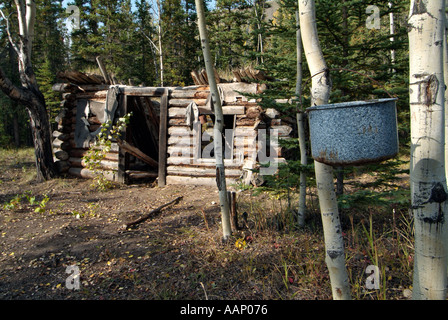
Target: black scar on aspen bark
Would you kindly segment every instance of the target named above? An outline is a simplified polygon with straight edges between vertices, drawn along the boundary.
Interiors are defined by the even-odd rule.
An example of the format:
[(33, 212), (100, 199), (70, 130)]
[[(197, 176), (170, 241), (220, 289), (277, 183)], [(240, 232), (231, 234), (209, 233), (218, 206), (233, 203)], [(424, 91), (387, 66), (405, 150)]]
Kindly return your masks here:
[(447, 198), (448, 197), (443, 185), (439, 182), (432, 187), (430, 197), (426, 203), (435, 203), (433, 202), (439, 203), (439, 207), (437, 216), (435, 217), (427, 217), (423, 218), (424, 223), (434, 224), (443, 223), (444, 221), (444, 214), (442, 210), (441, 205)]
[(328, 255), (332, 260), (337, 258), (338, 257), (342, 254), (342, 251), (338, 250), (327, 250), (327, 253)]
[(425, 4), (423, 0), (416, 0), (414, 4), (412, 14), (422, 14), (427, 12), (427, 9)]
[(431, 190), (431, 194), (430, 197), (427, 202), (429, 203), (434, 202), (439, 203), (443, 203), (447, 198), (447, 193), (446, 193), (443, 185), (439, 182), (437, 182), (433, 187)]

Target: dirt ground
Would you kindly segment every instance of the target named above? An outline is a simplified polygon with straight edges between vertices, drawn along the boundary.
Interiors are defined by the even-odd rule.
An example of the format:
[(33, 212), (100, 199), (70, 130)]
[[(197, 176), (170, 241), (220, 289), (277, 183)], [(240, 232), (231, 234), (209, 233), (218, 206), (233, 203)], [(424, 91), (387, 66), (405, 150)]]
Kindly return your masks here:
[[(251, 228), (235, 233), (227, 243), (222, 243), (218, 194), (216, 188), (193, 186), (168, 186), (160, 189), (155, 183), (124, 186), (118, 186), (102, 193), (90, 188), (91, 181), (65, 177), (37, 184), (33, 179), (34, 166), (32, 161), (10, 159), (1, 164), (0, 181), (0, 300), (27, 300), (84, 299), (88, 300), (135, 299), (155, 300), (204, 299), (331, 299), (331, 291), (323, 257), (323, 239), (306, 239), (293, 234), (272, 232), (254, 232)], [(160, 213), (129, 230), (122, 230), (122, 225), (179, 196), (183, 197), (179, 203), (167, 207)], [(299, 252), (315, 252), (314, 256), (306, 255), (304, 259), (317, 259), (306, 264), (314, 267), (312, 281), (299, 274), (300, 268), (289, 268), (293, 264), (300, 266), (296, 259)], [(80, 273), (79, 289), (74, 288), (70, 278), (74, 277), (73, 265)], [(236, 245), (239, 239), (244, 240), (243, 245)], [(35, 212), (41, 205), (42, 211)]]

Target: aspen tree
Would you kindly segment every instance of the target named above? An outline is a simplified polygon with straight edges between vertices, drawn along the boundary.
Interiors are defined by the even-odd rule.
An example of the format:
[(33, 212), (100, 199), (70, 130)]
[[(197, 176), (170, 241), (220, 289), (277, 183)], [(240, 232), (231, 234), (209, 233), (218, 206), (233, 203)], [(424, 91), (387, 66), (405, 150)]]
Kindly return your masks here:
[[(296, 33), (297, 69), (296, 89), (295, 90), (296, 98), (298, 99), (297, 106), (296, 120), (297, 120), (299, 144), (302, 165), (307, 165), (307, 156), (305, 140), (304, 118), (304, 114), (302, 110), (302, 81), (303, 77), (302, 62), (302, 55), (303, 51), (300, 24), (298, 11), (296, 11)], [(299, 199), (297, 219), (299, 227), (303, 227), (305, 223), (306, 203), (306, 175), (304, 171), (300, 171), (300, 180)]]
[[(344, 246), (336, 196), (334, 188), (333, 175), (333, 168), (325, 164), (315, 161), (315, 171), (319, 200), (324, 232), (326, 255), (326, 262), (329, 272), (332, 290), (334, 300), (351, 299), (348, 277), (345, 265), (345, 257)], [(325, 62), (319, 42), (317, 31), (315, 13), (315, 4), (314, 0), (299, 0), (299, 16), (303, 46), (306, 57), (312, 77), (311, 102), (312, 105), (320, 105), (327, 104), (329, 99), (331, 88), (331, 81), (328, 69)]]
[(225, 176), (225, 170), (223, 156), (223, 148), (222, 137), (224, 121), (220, 96), (216, 82), (207, 31), (205, 20), (204, 4), (202, 0), (195, 0), (198, 19), (198, 24), (201, 42), (201, 45), (203, 52), (207, 75), (209, 81), (210, 91), (214, 108), (215, 121), (214, 126), (214, 151), (216, 162), (216, 180), (219, 193), (223, 234), (223, 239), (226, 241), (231, 234), (230, 211), (227, 195), (227, 190)]
[(447, 273), (446, 224), (446, 199), (445, 152), (444, 154), (445, 135), (444, 128), (445, 88), (443, 68), (443, 48), (445, 29), (445, 1), (411, 0), (409, 20), (410, 96), (411, 126), (411, 153), (410, 174), (412, 210), (414, 215), (415, 235), (415, 249), (413, 291), (413, 299), (446, 299)]

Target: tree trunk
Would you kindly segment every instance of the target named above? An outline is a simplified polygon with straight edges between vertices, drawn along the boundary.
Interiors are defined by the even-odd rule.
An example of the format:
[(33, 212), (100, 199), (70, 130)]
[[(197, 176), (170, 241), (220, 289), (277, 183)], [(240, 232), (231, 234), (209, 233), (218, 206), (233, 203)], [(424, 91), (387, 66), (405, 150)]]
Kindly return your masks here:
[[(325, 164), (315, 161), (315, 171), (320, 207), (322, 218), (324, 233), (326, 253), (326, 263), (329, 271), (333, 297), (335, 300), (351, 298), (349, 283), (345, 263), (344, 243), (343, 241), (336, 196), (334, 191), (333, 174), (333, 168)], [(331, 87), (331, 81), (327, 67), (320, 46), (317, 31), (315, 13), (315, 5), (314, 0), (299, 0), (299, 10), (302, 40), (306, 57), (312, 77), (311, 105), (320, 105), (328, 103)]]
[[(22, 87), (15, 86), (0, 67), (0, 87), (3, 92), (13, 100), (23, 105), (28, 111), (35, 150), (37, 173), (37, 180), (47, 180), (53, 178), (56, 173), (53, 157), (51, 141), (50, 126), (44, 98), (39, 89), (33, 69), (31, 61), (31, 55), (32, 43), (34, 35), (34, 25), (35, 21), (36, 5), (34, 0), (15, 0), (20, 35), (18, 44), (14, 43), (9, 28), (9, 21), (7, 24), (7, 33), (11, 44), (18, 56), (18, 68)], [(2, 16), (5, 18), (2, 12)]]
[[(448, 27), (447, 16), (445, 13), (445, 32), (443, 40), (443, 51), (444, 59), (443, 63), (444, 69), (444, 79), (445, 85), (448, 85), (448, 44), (447, 40), (448, 34)], [(445, 141), (448, 141), (448, 110), (447, 106), (448, 98), (448, 88), (445, 92)], [(447, 165), (448, 157), (448, 145), (446, 142), (445, 144), (445, 176), (448, 177), (448, 163)], [(446, 2), (445, 5), (447, 4)]]
[(33, 140), (35, 152), (35, 159), (37, 171), (37, 181), (48, 180), (54, 177), (56, 172), (53, 159), (53, 154), (51, 140), (51, 134), (50, 125), (45, 105), (45, 103), (26, 108), (30, 117), (30, 124)]
[[(296, 10), (296, 34), (297, 68), (297, 76), (295, 93), (298, 100), (296, 117), (297, 121), (299, 144), (301, 159), (301, 165), (307, 165), (307, 157), (304, 124), (304, 114), (302, 110), (302, 81), (303, 77), (302, 64), (302, 51), (303, 53), (299, 14)], [(299, 201), (297, 219), (299, 227), (303, 227), (305, 223), (306, 203), (306, 176), (305, 172), (301, 171), (300, 174)]]
[(410, 13), (408, 22), (409, 30), (411, 136), (411, 161), (410, 170), (412, 210), (414, 215), (415, 235), (415, 250), (413, 292), (413, 299), (446, 299), (447, 273), (446, 224), (445, 220), (446, 208), (446, 180), (444, 164), (444, 127), (445, 89), (443, 69), (443, 53), (445, 10), (445, 1), (433, 1), (411, 0)]
[(159, 56), (160, 72), (160, 83), (161, 87), (164, 87), (164, 69), (163, 60), (162, 41), (162, 31), (161, 26), (162, 22), (161, 17), (162, 19), (162, 10), (160, 0), (157, 0), (157, 5), (159, 14), (158, 29), (158, 46), (159, 44), (158, 52)]
[(225, 170), (223, 158), (223, 144), (222, 140), (223, 136), (223, 127), (224, 121), (220, 96), (215, 78), (213, 63), (211, 55), (207, 31), (205, 21), (204, 5), (203, 0), (195, 0), (197, 12), (199, 30), (206, 69), (208, 79), (213, 102), (215, 119), (214, 130), (214, 151), (216, 162), (216, 179), (219, 192), (223, 233), (223, 239), (226, 241), (231, 234), (230, 210), (227, 196), (227, 192), (225, 176)]

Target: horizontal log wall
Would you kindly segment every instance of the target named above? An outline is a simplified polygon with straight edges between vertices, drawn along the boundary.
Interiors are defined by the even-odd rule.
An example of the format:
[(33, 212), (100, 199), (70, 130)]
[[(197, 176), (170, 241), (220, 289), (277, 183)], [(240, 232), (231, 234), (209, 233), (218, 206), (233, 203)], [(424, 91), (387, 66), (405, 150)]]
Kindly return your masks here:
[[(200, 114), (208, 114), (212, 113), (205, 105), (210, 92), (208, 87), (202, 86), (179, 88), (171, 90), (168, 108), (168, 139), (167, 184), (203, 184), (212, 186), (216, 185), (215, 159), (194, 159), (192, 154), (195, 154), (193, 130), (187, 125), (185, 118), (188, 105), (192, 102), (197, 103)], [(224, 93), (224, 100), (222, 105), (223, 115), (236, 115), (235, 122), (235, 130), (233, 134), (233, 159), (225, 159), (226, 177), (229, 183), (235, 183), (240, 180), (244, 173), (243, 166), (246, 159), (256, 158), (258, 132), (256, 126), (265, 111), (257, 105), (256, 101), (249, 101), (234, 90), (258, 93), (257, 85), (245, 84), (244, 89), (237, 84), (221, 84), (220, 85)], [(273, 109), (270, 113), (274, 117), (269, 119), (271, 128), (278, 130), (279, 137), (288, 137), (292, 131), (291, 126), (282, 122), (280, 118), (275, 119), (279, 114)], [(281, 147), (277, 144), (271, 147), (276, 154), (270, 157), (276, 157), (276, 161), (283, 162)]]
[[(166, 184), (202, 184), (216, 186), (215, 159), (194, 159), (193, 155), (196, 151), (193, 146), (193, 132), (187, 124), (185, 119), (187, 107), (192, 101), (198, 105), (201, 114), (212, 114), (211, 110), (205, 105), (210, 92), (208, 86), (194, 86), (182, 88), (169, 88), (168, 111), (167, 175)], [(233, 159), (225, 159), (226, 175), (229, 183), (236, 183), (243, 175), (245, 161), (252, 159), (256, 155), (258, 130), (266, 128), (265, 119), (269, 122), (268, 128), (277, 130), (281, 138), (290, 136), (292, 132), (291, 121), (280, 119), (278, 112), (272, 109), (264, 110), (253, 100), (249, 100), (236, 91), (255, 93), (260, 92), (257, 84), (218, 84), (224, 93), (223, 110), (224, 115), (235, 115), (235, 129), (233, 133)], [(55, 160), (59, 170), (76, 176), (88, 178), (93, 177), (93, 173), (86, 168), (82, 157), (87, 154), (87, 149), (75, 147), (74, 134), (76, 122), (76, 104), (78, 99), (89, 99), (104, 104), (107, 94), (107, 86), (85, 85), (81, 86), (59, 85), (56, 89), (64, 92), (63, 109), (57, 118), (58, 128), (53, 134), (53, 143)], [(114, 180), (118, 179), (119, 147), (115, 144), (113, 149), (101, 163), (109, 179)], [(158, 88), (147, 88), (125, 87), (121, 89), (127, 96), (146, 96), (157, 95), (163, 91)], [(274, 144), (272, 148), (271, 157), (275, 157), (275, 161), (283, 162), (282, 149), (278, 144)], [(96, 130), (101, 124), (98, 118), (93, 116), (88, 119), (92, 131)], [(136, 177), (143, 177), (154, 176), (154, 173), (140, 172), (128, 172)], [(160, 102), (156, 99), (151, 98), (155, 111), (160, 112)]]
[[(98, 86), (88, 85), (82, 87), (83, 91), (78, 93), (68, 92), (63, 94), (62, 109), (56, 119), (58, 126), (57, 130), (53, 132), (53, 148), (55, 164), (60, 173), (67, 173), (78, 177), (87, 178), (93, 178), (95, 174), (86, 168), (86, 165), (82, 158), (87, 154), (89, 148), (78, 148), (75, 143), (74, 139), (76, 123), (77, 99), (86, 99), (101, 103), (105, 103), (107, 91), (103, 86)], [(106, 178), (112, 181), (116, 181), (118, 176), (118, 153), (119, 149), (117, 144), (113, 143), (110, 152), (106, 154), (105, 158), (100, 164)], [(87, 120), (90, 124), (89, 130), (93, 132), (101, 126), (100, 120), (96, 116), (92, 116)], [(61, 89), (74, 90), (66, 86)]]

